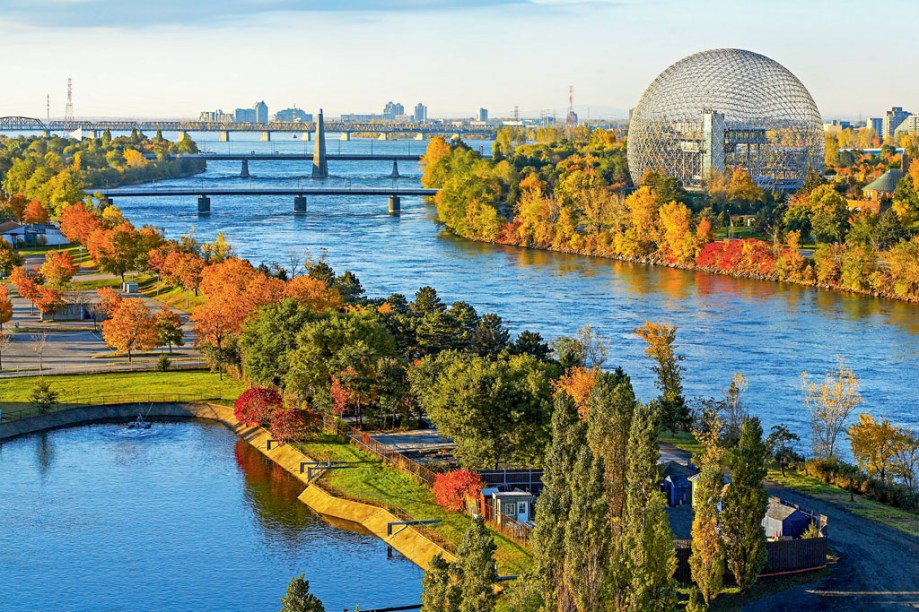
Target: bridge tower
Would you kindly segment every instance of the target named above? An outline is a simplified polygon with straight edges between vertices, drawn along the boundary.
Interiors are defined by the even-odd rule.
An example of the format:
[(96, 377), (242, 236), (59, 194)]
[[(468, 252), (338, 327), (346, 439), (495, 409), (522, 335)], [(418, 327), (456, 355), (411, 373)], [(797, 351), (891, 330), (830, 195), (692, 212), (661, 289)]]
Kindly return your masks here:
[(316, 125), (316, 135), (313, 155), (312, 176), (313, 179), (324, 179), (328, 178), (328, 170), (323, 115), (322, 109), (320, 108)]
[(67, 99), (64, 116), (64, 125), (65, 129), (69, 130), (73, 128), (74, 118), (74, 113), (72, 101), (72, 78), (67, 78)]

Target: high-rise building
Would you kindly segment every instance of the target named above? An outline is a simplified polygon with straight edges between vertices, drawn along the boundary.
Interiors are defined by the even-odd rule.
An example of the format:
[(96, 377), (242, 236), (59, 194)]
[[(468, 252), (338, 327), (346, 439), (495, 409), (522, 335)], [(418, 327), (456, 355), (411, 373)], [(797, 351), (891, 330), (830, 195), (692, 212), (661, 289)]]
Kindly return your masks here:
[(199, 121), (203, 122), (220, 123), (230, 123), (234, 122), (235, 118), (233, 114), (226, 113), (219, 109), (214, 111), (202, 111), (199, 116)]
[(256, 109), (252, 108), (237, 108), (235, 111), (235, 123), (255, 123), (257, 119)]
[(902, 134), (914, 134), (919, 133), (919, 115), (915, 114), (911, 114), (903, 121), (900, 124), (895, 130), (894, 135), (898, 136)]
[(427, 121), (427, 107), (420, 102), (416, 104), (413, 117), (414, 121), (419, 123)]
[(280, 110), (275, 115), (275, 120), (279, 122), (303, 122), (308, 123), (313, 121), (313, 115), (302, 110), (296, 107), (291, 107), (291, 108)]
[(883, 126), (883, 119), (878, 117), (879, 118), (868, 118), (866, 122), (866, 127), (874, 130), (877, 135), (881, 135), (881, 133)]
[(396, 116), (400, 115), (404, 115), (404, 105), (390, 101), (384, 106), (383, 118), (389, 120), (395, 120)]
[(256, 114), (256, 118), (255, 122), (261, 124), (267, 124), (269, 118), (268, 111), (268, 107), (264, 101), (260, 101), (254, 105), (254, 109)]
[(488, 110), (485, 108), (480, 108), (478, 114), (478, 121), (483, 122), (483, 123), (488, 121)]
[(886, 111), (882, 119), (882, 129), (880, 135), (885, 138), (891, 136), (893, 136), (896, 129), (910, 114), (909, 112), (903, 110), (902, 107), (893, 107), (888, 111)]

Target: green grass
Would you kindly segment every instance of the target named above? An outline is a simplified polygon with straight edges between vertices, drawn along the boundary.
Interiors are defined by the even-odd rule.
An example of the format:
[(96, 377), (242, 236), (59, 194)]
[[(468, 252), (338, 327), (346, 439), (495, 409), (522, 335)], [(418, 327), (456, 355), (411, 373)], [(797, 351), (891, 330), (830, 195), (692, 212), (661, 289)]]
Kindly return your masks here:
[(100, 279), (84, 281), (80, 280), (78, 275), (70, 284), (73, 290), (91, 290), (106, 287), (117, 288), (121, 288), (121, 280), (119, 277), (108, 279)]
[[(381, 460), (330, 434), (323, 434), (318, 440), (300, 445), (304, 453), (317, 460), (331, 459), (336, 462), (344, 462), (354, 467), (329, 471), (321, 478), (332, 488), (358, 500), (366, 500), (402, 510), (416, 520), (431, 519), (440, 519), (441, 523), (428, 526), (436, 534), (456, 547), (471, 524), (471, 518), (466, 514), (449, 512), (435, 502), (433, 494), (429, 489), (395, 468), (384, 465)], [(495, 554), (500, 573), (518, 575), (530, 567), (531, 553), (498, 533), (493, 533), (498, 548)]]
[(178, 310), (185, 312), (192, 312), (205, 303), (205, 297), (201, 294), (196, 295), (192, 292), (186, 296), (185, 290), (179, 287), (169, 287), (160, 282), (160, 291), (157, 295), (157, 280), (153, 277), (146, 277), (139, 281), (139, 291), (144, 295), (166, 304)]
[(679, 432), (675, 434), (668, 432), (661, 432), (658, 438), (659, 442), (669, 444), (677, 448), (688, 452), (694, 454), (701, 449), (701, 445), (690, 432)]
[[(136, 401), (168, 401), (168, 396), (186, 396), (195, 395), (207, 397), (236, 397), (246, 388), (246, 384), (225, 375), (221, 382), (216, 374), (199, 370), (184, 371), (111, 373), (45, 376), (45, 380), (59, 393), (58, 400), (64, 408), (69, 403), (90, 400), (95, 397), (108, 396), (138, 396)], [(24, 409), (30, 411), (29, 397), (40, 378), (36, 376), (0, 379), (0, 407), (4, 407), (4, 419), (13, 418)]]
[(821, 500), (841, 506), (856, 515), (899, 530), (908, 534), (919, 537), (919, 513), (897, 508), (857, 495), (851, 501), (849, 492), (837, 486), (825, 483), (817, 478), (795, 471), (787, 470), (784, 477), (778, 469), (769, 469), (768, 478), (787, 487)]

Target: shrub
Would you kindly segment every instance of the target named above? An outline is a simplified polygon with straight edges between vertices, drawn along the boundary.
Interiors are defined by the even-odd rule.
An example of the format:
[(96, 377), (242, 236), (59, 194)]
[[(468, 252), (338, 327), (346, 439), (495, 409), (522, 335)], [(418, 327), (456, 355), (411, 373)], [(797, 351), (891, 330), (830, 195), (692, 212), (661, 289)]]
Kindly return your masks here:
[(41, 378), (33, 390), (29, 398), (31, 403), (38, 409), (39, 413), (43, 414), (52, 409), (58, 402), (58, 392), (51, 388), (51, 384)]
[(295, 408), (277, 409), (270, 415), (270, 430), (273, 437), (282, 445), (292, 442), (302, 440), (312, 433), (318, 430), (318, 419), (315, 413)]
[(467, 469), (459, 469), (449, 472), (436, 475), (433, 490), (436, 502), (450, 511), (461, 511), (465, 496), (470, 493), (475, 493), (486, 487), (478, 473)]
[(161, 354), (157, 360), (156, 365), (156, 371), (164, 372), (168, 370), (171, 364), (170, 360), (165, 354)]
[(276, 390), (269, 388), (253, 387), (241, 394), (234, 404), (234, 416), (242, 423), (250, 427), (268, 424), (272, 412), (282, 407), (283, 403), (282, 397)]
[(811, 522), (807, 528), (802, 535), (802, 539), (815, 539), (821, 537), (819, 530), (814, 522)]

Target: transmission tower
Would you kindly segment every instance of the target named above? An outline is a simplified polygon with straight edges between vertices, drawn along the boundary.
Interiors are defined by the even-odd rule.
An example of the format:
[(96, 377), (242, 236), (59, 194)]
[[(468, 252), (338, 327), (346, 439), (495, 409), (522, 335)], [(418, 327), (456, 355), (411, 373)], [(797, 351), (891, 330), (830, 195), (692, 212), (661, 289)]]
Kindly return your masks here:
[(46, 94), (46, 125), (50, 125), (50, 94)]
[(71, 78), (68, 78), (67, 83), (67, 101), (64, 116), (65, 129), (71, 129), (74, 122), (74, 114), (72, 100), (72, 82)]
[(578, 118), (576, 114), (573, 109), (573, 86), (569, 84), (568, 92), (569, 96), (568, 97), (568, 109), (566, 119), (566, 129), (570, 131), (577, 126)]
[(519, 107), (520, 106), (516, 105), (514, 107), (514, 111), (513, 115), (515, 123), (519, 121)]

